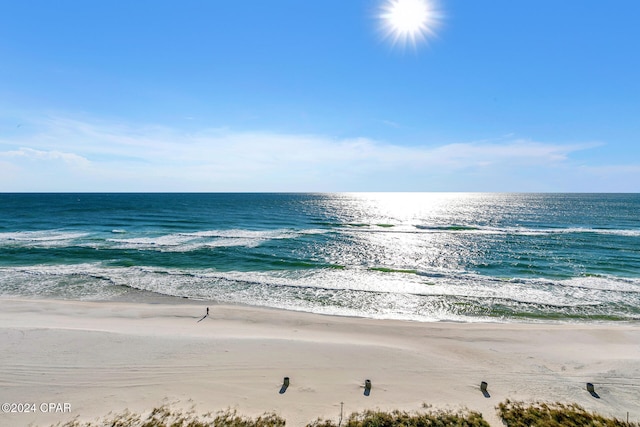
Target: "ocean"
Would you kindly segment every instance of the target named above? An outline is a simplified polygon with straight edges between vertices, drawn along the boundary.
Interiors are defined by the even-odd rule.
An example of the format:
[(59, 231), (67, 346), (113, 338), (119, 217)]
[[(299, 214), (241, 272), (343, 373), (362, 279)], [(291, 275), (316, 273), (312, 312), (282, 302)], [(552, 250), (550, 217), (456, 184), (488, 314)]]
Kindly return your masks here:
[(420, 321), (499, 322), (615, 322), (640, 320), (640, 194), (354, 193), (324, 194), (246, 193), (90, 194), (0, 194), (0, 297), (82, 300), (153, 301), (157, 297), (173, 297), (227, 304), (242, 304), (335, 315)]

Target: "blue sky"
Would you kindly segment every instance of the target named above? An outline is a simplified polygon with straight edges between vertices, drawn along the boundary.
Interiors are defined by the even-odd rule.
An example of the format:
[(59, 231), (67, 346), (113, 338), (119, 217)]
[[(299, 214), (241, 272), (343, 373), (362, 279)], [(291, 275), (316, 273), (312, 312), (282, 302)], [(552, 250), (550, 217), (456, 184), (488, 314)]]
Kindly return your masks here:
[(443, 191), (640, 192), (640, 24), (640, 2), (633, 0), (602, 1), (584, 0), (443, 0), (436, 4), (440, 23), (425, 43), (402, 45), (384, 37), (379, 17), (388, 1), (382, 0), (92, 1), (0, 0), (0, 191)]

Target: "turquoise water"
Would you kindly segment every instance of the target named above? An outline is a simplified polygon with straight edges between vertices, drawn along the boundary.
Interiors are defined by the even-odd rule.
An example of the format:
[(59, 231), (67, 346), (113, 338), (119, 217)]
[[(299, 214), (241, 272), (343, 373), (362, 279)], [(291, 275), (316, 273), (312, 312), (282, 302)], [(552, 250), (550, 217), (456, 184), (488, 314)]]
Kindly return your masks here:
[(0, 194), (0, 295), (87, 300), (138, 299), (157, 294), (226, 303), (238, 303), (328, 314), (430, 321), (619, 321), (640, 319), (640, 194), (491, 194), (428, 193), (262, 194)]

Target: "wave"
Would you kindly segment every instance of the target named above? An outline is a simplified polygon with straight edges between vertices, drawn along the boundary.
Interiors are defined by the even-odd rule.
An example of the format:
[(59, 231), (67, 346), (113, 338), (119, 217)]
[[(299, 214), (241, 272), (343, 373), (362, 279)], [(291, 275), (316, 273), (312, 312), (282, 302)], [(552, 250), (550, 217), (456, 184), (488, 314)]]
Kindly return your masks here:
[(476, 231), (482, 228), (475, 226), (451, 225), (416, 225), (415, 227), (420, 230), (443, 231)]
[(134, 232), (123, 229), (113, 229), (104, 231), (48, 230), (5, 232), (0, 233), (0, 246), (25, 247), (48, 247), (79, 246), (101, 249), (124, 249), (187, 252), (200, 249), (239, 246), (252, 248), (273, 240), (296, 239), (301, 237), (335, 233), (409, 233), (413, 234), (428, 233), (483, 234), (538, 236), (561, 234), (589, 234), (628, 237), (640, 237), (640, 230), (634, 229), (578, 228), (580, 227), (557, 228), (497, 227), (478, 225), (467, 225), (451, 224), (447, 225), (395, 224), (386, 223), (372, 224), (349, 223), (345, 224), (323, 223), (328, 228), (256, 230), (245, 229), (209, 230), (161, 234), (142, 232)]
[[(95, 249), (124, 249), (187, 252), (204, 248), (231, 247), (236, 246), (255, 247), (267, 241), (285, 239), (293, 239), (307, 235), (327, 234), (328, 230), (316, 229), (295, 230), (291, 229), (259, 230), (232, 229), (228, 230), (210, 230), (188, 233), (182, 232), (166, 234), (159, 234), (133, 233), (123, 229), (114, 229), (107, 232), (82, 232), (58, 230), (49, 230), (0, 233), (0, 246), (35, 247), (55, 247), (74, 246), (87, 247)], [(113, 235), (126, 235), (131, 237), (116, 237)]]
[(342, 230), (351, 232), (406, 233), (417, 234), (424, 233), (428, 234), (433, 233), (478, 234), (514, 235), (537, 236), (560, 234), (584, 234), (607, 235), (630, 237), (640, 237), (640, 229), (618, 229), (596, 228), (569, 227), (561, 228), (537, 228), (513, 226), (506, 226), (502, 227), (498, 226), (446, 224), (442, 225), (422, 224), (380, 224), (358, 223), (321, 223), (327, 226)]
[(65, 246), (72, 242), (76, 241), (89, 235), (89, 233), (83, 232), (77, 232), (58, 230), (42, 230), (40, 231), (30, 231), (8, 232), (0, 233), (0, 245), (9, 246), (54, 247)]
[(415, 228), (425, 232), (447, 232), (470, 233), (500, 234), (529, 235), (574, 234), (590, 234), (613, 235), (632, 237), (640, 237), (640, 229), (615, 229), (593, 228), (570, 227), (564, 228), (539, 228), (517, 227), (495, 227), (485, 226), (439, 225), (416, 225)]
[(589, 234), (608, 235), (632, 237), (640, 237), (640, 230), (636, 229), (613, 229), (591, 228), (570, 227), (568, 228), (543, 228), (539, 229), (529, 228), (498, 228), (497, 231), (506, 234), (538, 235), (565, 234)]
[(640, 279), (603, 277), (578, 277), (564, 280), (487, 277), (469, 273), (445, 271), (421, 272), (414, 274), (389, 274), (393, 269), (359, 268), (318, 268), (309, 270), (256, 272), (175, 269), (160, 267), (109, 267), (99, 263), (86, 264), (0, 268), (0, 294), (13, 296), (50, 297), (76, 299), (109, 299), (124, 297), (132, 292), (146, 292), (175, 297), (272, 307), (321, 313), (380, 318), (398, 318), (424, 321), (449, 320), (457, 321), (539, 319), (569, 320), (573, 319), (630, 320), (640, 318)]
[(205, 248), (231, 247), (235, 246), (250, 247), (256, 247), (265, 242), (273, 240), (293, 239), (306, 235), (320, 234), (326, 231), (313, 229), (305, 230), (280, 229), (274, 230), (257, 230), (232, 229), (228, 230), (211, 230), (188, 233), (178, 233), (148, 237), (142, 237), (122, 239), (111, 238), (106, 240), (120, 249), (142, 249), (187, 252)]

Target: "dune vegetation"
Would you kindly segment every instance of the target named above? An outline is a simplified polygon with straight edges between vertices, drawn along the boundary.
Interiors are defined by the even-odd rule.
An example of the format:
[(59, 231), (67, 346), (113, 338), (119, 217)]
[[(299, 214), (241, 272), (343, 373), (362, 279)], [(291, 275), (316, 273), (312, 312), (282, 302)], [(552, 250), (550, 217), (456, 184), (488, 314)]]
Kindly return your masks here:
[[(194, 410), (173, 410), (166, 406), (160, 406), (144, 416), (127, 411), (114, 415), (109, 415), (95, 421), (80, 421), (76, 419), (63, 424), (59, 423), (54, 427), (282, 427), (286, 426), (286, 420), (275, 413), (269, 413), (253, 418), (238, 414), (236, 410), (227, 410), (214, 413), (196, 414)], [(496, 409), (505, 426), (513, 427), (640, 427), (640, 424), (602, 416), (588, 411), (576, 404), (549, 403), (539, 402), (529, 404), (507, 400), (498, 405)], [(411, 412), (395, 410), (390, 412), (369, 410), (353, 413), (343, 419), (336, 420), (318, 419), (309, 423), (306, 427), (423, 427), (431, 426), (482, 427), (490, 426), (480, 413), (471, 411), (426, 410)]]

